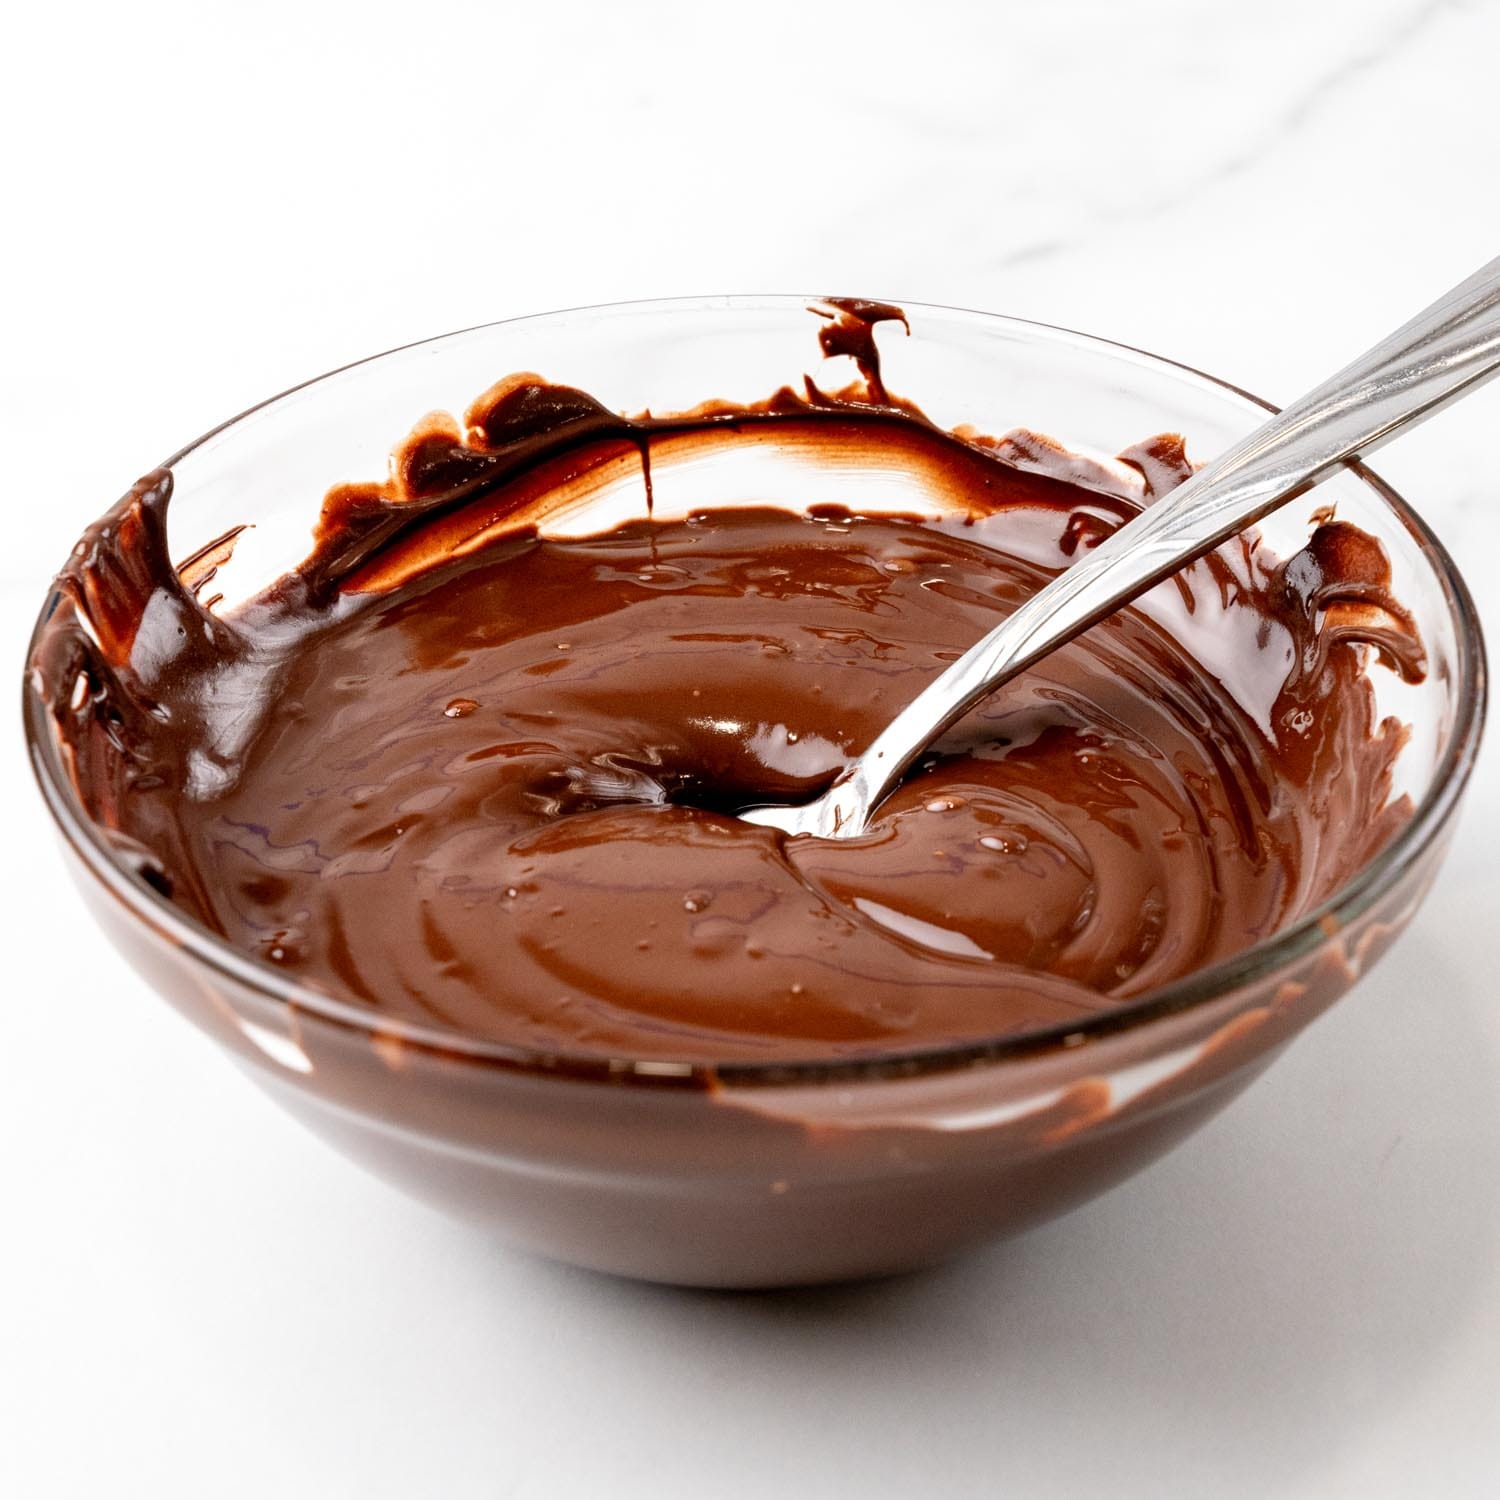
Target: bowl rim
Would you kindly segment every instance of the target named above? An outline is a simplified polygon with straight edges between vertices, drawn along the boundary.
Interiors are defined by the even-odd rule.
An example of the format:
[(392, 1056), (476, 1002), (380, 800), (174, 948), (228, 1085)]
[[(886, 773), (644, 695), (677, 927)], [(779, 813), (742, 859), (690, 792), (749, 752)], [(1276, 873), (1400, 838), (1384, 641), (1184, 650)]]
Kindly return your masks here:
[[(1487, 663), (1481, 626), (1475, 603), (1451, 556), (1418, 511), (1357, 458), (1345, 464), (1389, 507), (1430, 562), (1454, 622), (1456, 643), (1454, 721), (1448, 743), (1414, 815), (1374, 858), (1313, 911), (1242, 952), (1137, 998), (1078, 1020), (1000, 1037), (843, 1059), (692, 1062), (541, 1050), (500, 1042), (443, 1026), (400, 1020), (299, 982), (231, 946), (129, 871), (77, 799), (48, 728), (50, 717), (30, 671), (43, 629), (62, 596), (54, 583), (31, 634), (23, 683), (23, 717), (29, 760), (46, 804), (68, 845), (129, 913), (213, 972), (278, 1004), (348, 1029), (453, 1058), (528, 1073), (651, 1085), (798, 1085), (883, 1079), (1003, 1064), (1117, 1035), (1203, 1005), (1307, 955), (1371, 907), (1439, 836), (1461, 799), (1478, 752), (1487, 708)], [(159, 467), (172, 469), (199, 448), (257, 413), (352, 370), (413, 350), (501, 327), (615, 313), (758, 312), (824, 303), (826, 296), (787, 294), (719, 294), (597, 303), (484, 322), (390, 348), (290, 386), (225, 420), (181, 448)], [(995, 325), (1061, 345), (1069, 342), (1182, 374), (1270, 414), (1279, 408), (1234, 384), (1136, 346), (1044, 322), (948, 305), (882, 297), (909, 313), (945, 315)]]

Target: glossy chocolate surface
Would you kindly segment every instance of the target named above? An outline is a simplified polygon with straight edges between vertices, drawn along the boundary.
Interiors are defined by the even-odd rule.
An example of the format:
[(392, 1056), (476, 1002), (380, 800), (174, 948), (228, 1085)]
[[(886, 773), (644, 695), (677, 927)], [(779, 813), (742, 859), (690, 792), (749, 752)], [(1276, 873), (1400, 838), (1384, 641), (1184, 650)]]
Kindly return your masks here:
[[(380, 1012), (547, 1052), (701, 1062), (869, 1057), (1068, 1024), (1245, 949), (1317, 906), (1368, 860), (1410, 813), (1390, 785), (1404, 730), (1375, 716), (1367, 657), (1417, 679), (1423, 655), (1377, 542), (1331, 516), (1286, 560), (1244, 538), (1176, 579), (1181, 629), (1127, 610), (1019, 678), (944, 739), (856, 841), (795, 840), (736, 820), (736, 809), (815, 795), (920, 687), (1079, 551), (1192, 471), (1180, 439), (1159, 436), (1109, 462), (1093, 462), (1033, 434), (945, 434), (882, 385), (872, 328), (900, 314), (873, 303), (824, 308), (823, 352), (854, 356), (861, 381), (831, 397), (810, 384), (751, 408), (711, 404), (679, 416), (618, 417), (584, 393), (524, 375), (501, 381), (459, 421), (430, 418), (400, 447), (389, 482), (339, 488), (326, 497), (314, 554), (267, 592), (220, 616), (211, 581), (234, 537), (173, 569), (165, 539), (171, 475), (152, 475), (91, 531), (68, 567), (36, 664), (85, 804), (153, 887), (230, 943), (312, 986)], [(547, 517), (605, 474), (667, 464), (752, 441), (835, 464), (898, 465), (948, 502), (944, 517), (757, 505), (635, 520), (593, 536), (554, 535)], [(1238, 640), (1244, 672), (1221, 681), (1192, 655), (1194, 633), (1228, 630)]]

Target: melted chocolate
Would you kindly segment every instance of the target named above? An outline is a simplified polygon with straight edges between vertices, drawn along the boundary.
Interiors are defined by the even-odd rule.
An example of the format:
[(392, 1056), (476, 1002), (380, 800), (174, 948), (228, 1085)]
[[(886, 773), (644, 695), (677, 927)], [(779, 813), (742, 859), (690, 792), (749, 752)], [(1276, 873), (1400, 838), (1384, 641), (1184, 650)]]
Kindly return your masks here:
[[(868, 1056), (1054, 1026), (1119, 1003), (1251, 946), (1324, 900), (1381, 846), (1410, 812), (1389, 790), (1403, 729), (1376, 721), (1363, 646), (1414, 679), (1424, 664), (1378, 543), (1331, 517), (1284, 563), (1247, 538), (1178, 576), (1183, 601), (1206, 628), (1239, 628), (1281, 683), (1256, 714), (1156, 622), (1126, 610), (1015, 681), (941, 741), (858, 840), (792, 839), (736, 820), (737, 809), (815, 796), (923, 685), (1076, 554), (1192, 471), (1179, 438), (1161, 437), (1099, 465), (1034, 434), (945, 434), (883, 388), (872, 329), (899, 309), (841, 300), (819, 309), (824, 353), (853, 355), (862, 379), (841, 393), (784, 390), (754, 409), (711, 403), (681, 416), (621, 418), (584, 393), (523, 374), (499, 383), (459, 421), (432, 417), (399, 448), (390, 481), (330, 492), (312, 557), (265, 594), (224, 618), (201, 600), (233, 537), (172, 569), (165, 542), (171, 475), (150, 475), (79, 543), (35, 664), (84, 804), (151, 885), (232, 944), (311, 985), (379, 1011), (547, 1051), (700, 1061)], [(591, 475), (630, 461), (650, 475), (651, 456), (718, 449), (762, 431), (801, 450), (903, 465), (955, 503), (950, 519), (759, 508), (636, 521), (597, 537), (546, 536), (547, 513)]]

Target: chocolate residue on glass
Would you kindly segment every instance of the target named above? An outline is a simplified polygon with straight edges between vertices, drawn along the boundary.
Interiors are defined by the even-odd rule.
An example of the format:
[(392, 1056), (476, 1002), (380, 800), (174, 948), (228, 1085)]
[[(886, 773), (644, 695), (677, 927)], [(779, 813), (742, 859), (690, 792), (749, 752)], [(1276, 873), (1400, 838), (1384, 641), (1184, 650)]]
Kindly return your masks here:
[[(548, 1052), (701, 1062), (869, 1057), (1068, 1024), (1246, 949), (1320, 904), (1376, 852), (1411, 813), (1390, 787), (1404, 728), (1376, 718), (1363, 646), (1413, 681), (1425, 671), (1422, 650), (1377, 541), (1330, 517), (1285, 561), (1245, 536), (1176, 579), (1186, 610), (1235, 623), (1281, 684), (1262, 718), (1144, 613), (1125, 610), (1009, 685), (948, 735), (854, 841), (795, 839), (736, 820), (736, 809), (815, 796), (925, 683), (1078, 553), (1192, 472), (1181, 438), (1163, 435), (1101, 462), (1034, 434), (945, 433), (883, 387), (873, 329), (900, 309), (840, 299), (817, 308), (823, 352), (854, 357), (860, 380), (830, 395), (808, 381), (751, 407), (712, 402), (683, 414), (622, 417), (583, 392), (524, 373), (499, 382), (458, 420), (430, 417), (396, 450), (390, 479), (329, 492), (311, 557), (254, 600), (220, 617), (201, 597), (233, 537), (173, 569), (165, 541), (171, 474), (150, 475), (86, 535), (64, 572), (34, 666), (84, 805), (150, 885), (224, 940), (310, 985), (378, 1012)], [(547, 535), (545, 520), (567, 496), (622, 465), (652, 462), (720, 451), (752, 434), (807, 452), (899, 464), (952, 506), (941, 520), (822, 507), (801, 515), (767, 505), (638, 520), (588, 538)]]

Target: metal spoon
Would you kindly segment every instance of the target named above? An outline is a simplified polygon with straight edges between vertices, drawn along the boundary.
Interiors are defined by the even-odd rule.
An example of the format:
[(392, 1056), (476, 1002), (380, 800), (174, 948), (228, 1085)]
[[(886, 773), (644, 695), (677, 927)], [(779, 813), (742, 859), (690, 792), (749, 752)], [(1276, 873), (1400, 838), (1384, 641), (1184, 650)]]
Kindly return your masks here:
[(1275, 416), (1099, 544), (1026, 602), (922, 690), (822, 796), (805, 805), (756, 808), (741, 815), (747, 820), (793, 833), (845, 839), (862, 833), (872, 812), (926, 747), (983, 698), (1050, 652), (1324, 478), (1348, 458), (1368, 452), (1500, 372), (1500, 262), (1496, 258), (1339, 372)]

